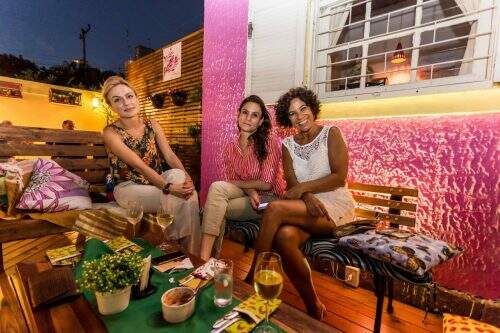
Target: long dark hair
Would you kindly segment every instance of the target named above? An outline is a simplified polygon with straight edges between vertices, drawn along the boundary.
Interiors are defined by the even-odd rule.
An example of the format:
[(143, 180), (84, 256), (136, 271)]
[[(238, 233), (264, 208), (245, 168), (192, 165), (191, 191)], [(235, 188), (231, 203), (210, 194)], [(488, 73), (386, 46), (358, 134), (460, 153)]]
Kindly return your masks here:
[[(261, 118), (263, 121), (261, 125), (257, 129), (249, 138), (253, 143), (253, 147), (258, 159), (258, 160), (261, 165), (266, 158), (268, 153), (267, 148), (267, 144), (269, 136), (271, 129), (271, 122), (269, 114), (265, 105), (262, 99), (255, 95), (250, 95), (243, 100), (240, 105), (238, 109), (238, 117), (245, 103), (252, 102), (258, 104), (261, 110)], [(239, 126), (238, 124), (238, 129), (240, 129)]]

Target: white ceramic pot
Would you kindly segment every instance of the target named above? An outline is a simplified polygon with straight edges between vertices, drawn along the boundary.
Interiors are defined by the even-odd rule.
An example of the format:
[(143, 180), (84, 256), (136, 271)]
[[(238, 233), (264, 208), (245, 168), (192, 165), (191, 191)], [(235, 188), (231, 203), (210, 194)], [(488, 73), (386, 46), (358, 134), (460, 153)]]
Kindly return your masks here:
[[(193, 313), (195, 308), (195, 303), (196, 297), (193, 290), (189, 288), (185, 287), (177, 287), (169, 290), (164, 293), (161, 298), (163, 318), (168, 322), (173, 323), (178, 323), (183, 321), (190, 317)], [(179, 298), (179, 302), (172, 302), (172, 298), (174, 295), (179, 296), (183, 296)], [(183, 302), (182, 299), (188, 300), (187, 302)], [(173, 297), (174, 299), (179, 297)]]
[(97, 292), (95, 293), (99, 312), (103, 315), (107, 315), (114, 314), (121, 312), (127, 308), (129, 304), (131, 289), (131, 285), (120, 290), (116, 291), (112, 293), (105, 293)]

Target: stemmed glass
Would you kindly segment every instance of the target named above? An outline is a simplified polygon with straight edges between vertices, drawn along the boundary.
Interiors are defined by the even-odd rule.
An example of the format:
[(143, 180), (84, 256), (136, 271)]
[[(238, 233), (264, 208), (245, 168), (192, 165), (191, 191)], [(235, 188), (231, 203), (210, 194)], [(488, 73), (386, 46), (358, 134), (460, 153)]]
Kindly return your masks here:
[(264, 323), (256, 328), (253, 332), (259, 332), (272, 333), (277, 332), (275, 328), (269, 324), (269, 302), (278, 298), (282, 290), (283, 284), (283, 273), (280, 255), (273, 252), (263, 252), (258, 255), (256, 267), (254, 274), (254, 288), (257, 294), (262, 298), (266, 300), (266, 318)]
[(139, 222), (142, 220), (143, 214), (143, 206), (141, 202), (133, 200), (127, 202), (126, 210), (126, 214), (128, 219), (132, 226), (132, 236), (135, 237), (135, 236), (138, 232), (138, 226), (140, 226)]
[(158, 208), (156, 218), (157, 223), (161, 228), (165, 237), (167, 237), (166, 233), (167, 229), (173, 222), (174, 218), (172, 214), (170, 214), (170, 211), (161, 205)]

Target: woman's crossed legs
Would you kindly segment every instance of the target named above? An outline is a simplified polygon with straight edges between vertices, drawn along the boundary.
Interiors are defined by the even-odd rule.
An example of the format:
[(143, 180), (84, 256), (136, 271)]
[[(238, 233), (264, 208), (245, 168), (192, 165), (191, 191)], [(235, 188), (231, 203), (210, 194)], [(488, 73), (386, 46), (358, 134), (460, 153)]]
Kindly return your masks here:
[(279, 253), (283, 260), (283, 266), (285, 271), (293, 284), (299, 292), (306, 306), (308, 313), (315, 318), (321, 319), (324, 311), (324, 306), (320, 301), (315, 291), (312, 281), (311, 271), (307, 261), (299, 247), (311, 236), (330, 236), (335, 228), (335, 224), (327, 217), (314, 217), (308, 214), (305, 203), (301, 200), (281, 200), (270, 203), (264, 213), (262, 222), (255, 246), (255, 253), (252, 265), (245, 281), (252, 282), (257, 257), (259, 253), (272, 250), (274, 243), (274, 247)]

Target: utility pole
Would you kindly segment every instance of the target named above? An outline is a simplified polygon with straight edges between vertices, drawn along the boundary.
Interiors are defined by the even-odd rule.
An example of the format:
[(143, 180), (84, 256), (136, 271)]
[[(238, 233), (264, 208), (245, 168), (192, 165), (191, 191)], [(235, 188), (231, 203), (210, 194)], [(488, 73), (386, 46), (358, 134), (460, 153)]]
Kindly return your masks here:
[(79, 37), (82, 41), (83, 55), (83, 65), (85, 68), (87, 63), (86, 56), (86, 34), (90, 31), (91, 27), (90, 24), (87, 24), (87, 28), (86, 29), (82, 28), (81, 29)]

